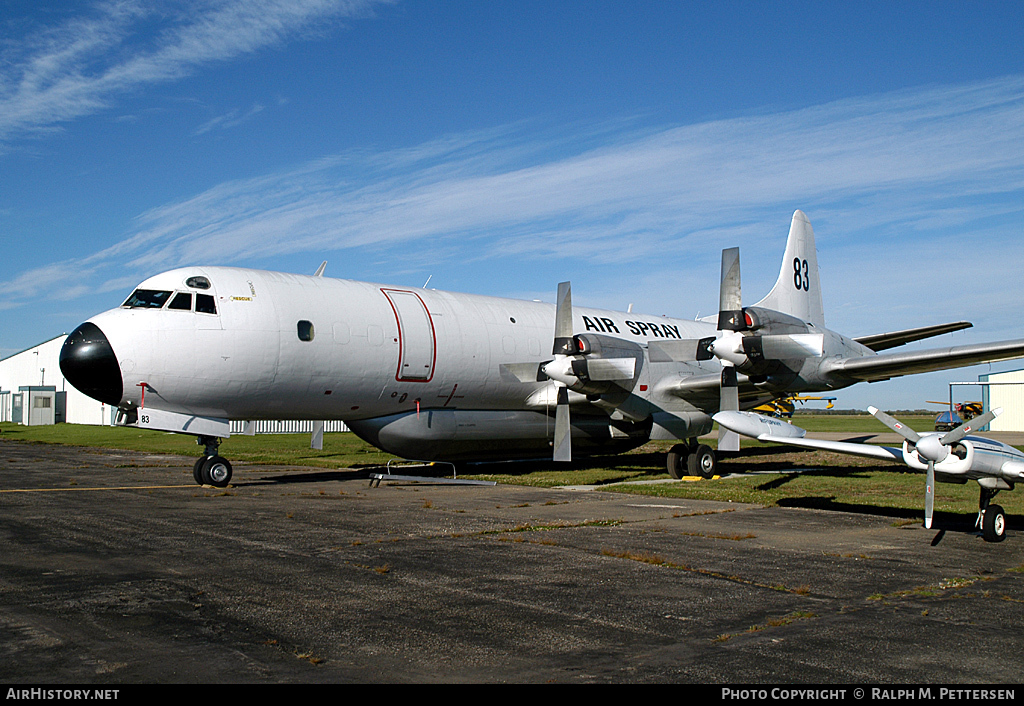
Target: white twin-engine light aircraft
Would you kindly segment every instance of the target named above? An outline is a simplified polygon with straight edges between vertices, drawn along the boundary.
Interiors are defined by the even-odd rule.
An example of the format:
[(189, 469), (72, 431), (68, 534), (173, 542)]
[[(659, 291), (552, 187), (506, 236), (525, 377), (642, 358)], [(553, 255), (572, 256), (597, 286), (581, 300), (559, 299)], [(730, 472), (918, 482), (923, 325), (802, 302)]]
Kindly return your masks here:
[[(696, 440), (711, 430), (713, 412), (752, 407), (787, 394), (838, 389), (860, 382), (1024, 356), (1024, 340), (888, 354), (876, 352), (972, 325), (965, 321), (852, 339), (825, 329), (813, 231), (803, 212), (795, 211), (778, 281), (768, 295), (751, 308), (741, 304), (738, 249), (724, 250), (718, 323), (572, 307), (568, 282), (559, 286), (557, 305), (324, 278), (322, 266), (313, 277), (219, 266), (175, 269), (145, 280), (120, 307), (93, 317), (70, 334), (59, 356), (63, 375), (80, 391), (119, 409), (119, 423), (195, 435), (206, 450), (195, 466), (196, 482), (224, 487), (231, 478), (231, 464), (218, 454), (220, 439), (229, 436), (229, 420), (292, 419), (341, 419), (362, 439), (396, 456), (418, 460), (477, 461), (544, 457), (567, 462), (576, 454), (622, 452), (652, 439), (680, 439), (668, 455), (668, 471), (674, 478), (694, 472), (711, 478), (716, 462), (714, 450)], [(738, 450), (738, 437), (730, 432), (719, 440), (719, 451)]]
[(926, 473), (924, 526), (931, 529), (936, 481), (962, 484), (973, 478), (980, 486), (979, 510), (976, 523), (986, 541), (997, 542), (1005, 538), (1006, 520), (1003, 508), (990, 502), (1000, 490), (1012, 490), (1016, 482), (1024, 481), (1024, 453), (1002, 442), (969, 434), (987, 424), (1003, 411), (999, 407), (975, 418), (945, 433), (931, 432), (918, 433), (875, 407), (868, 407), (869, 412), (884, 424), (904, 438), (902, 449), (869, 444), (806, 438), (805, 430), (783, 421), (748, 411), (721, 411), (712, 416), (720, 425), (740, 434), (768, 442), (903, 462), (910, 467)]

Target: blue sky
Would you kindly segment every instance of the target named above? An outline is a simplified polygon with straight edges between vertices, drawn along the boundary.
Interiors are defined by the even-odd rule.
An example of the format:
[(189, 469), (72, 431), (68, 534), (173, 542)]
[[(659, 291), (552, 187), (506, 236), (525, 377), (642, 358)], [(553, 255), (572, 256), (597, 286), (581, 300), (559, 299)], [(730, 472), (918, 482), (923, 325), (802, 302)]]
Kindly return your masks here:
[[(759, 300), (775, 281), (792, 212), (805, 210), (816, 231), (828, 326), (852, 336), (965, 319), (976, 328), (936, 339), (929, 346), (1023, 337), (1021, 269), (1024, 241), (1024, 9), (1022, 3), (884, 2), (522, 2), (327, 0), (49, 2), (0, 0), (0, 357), (53, 337), (123, 300), (137, 282), (156, 272), (187, 264), (220, 264), (312, 273), (324, 259), (332, 276), (442, 289), (553, 301), (557, 281), (572, 279), (575, 303), (692, 318), (716, 311), (721, 248), (740, 246), (745, 301)], [(838, 394), (840, 407), (919, 407), (924, 399), (945, 399), (948, 381), (974, 379), (985, 366), (854, 387)], [(991, 371), (1024, 367), (1020, 361), (991, 366)]]

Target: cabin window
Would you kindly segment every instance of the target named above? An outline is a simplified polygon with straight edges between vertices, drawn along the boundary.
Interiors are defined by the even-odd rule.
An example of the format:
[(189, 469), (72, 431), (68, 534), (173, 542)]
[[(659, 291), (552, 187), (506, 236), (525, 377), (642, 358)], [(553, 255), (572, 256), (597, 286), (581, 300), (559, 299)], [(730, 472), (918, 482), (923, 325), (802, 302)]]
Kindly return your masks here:
[(124, 303), (122, 306), (133, 308), (154, 308), (158, 309), (164, 306), (173, 292), (167, 291), (137, 289), (132, 294)]
[(197, 294), (196, 297), (196, 305), (195, 309), (197, 313), (215, 314), (217, 313), (215, 301), (211, 295)]
[(301, 320), (297, 324), (297, 334), (300, 341), (312, 341), (314, 337), (314, 327), (311, 321)]
[(176, 293), (167, 308), (171, 310), (176, 310), (191, 311), (192, 307), (192, 293)]
[(206, 290), (211, 287), (210, 281), (205, 276), (194, 276), (186, 279), (186, 286), (193, 288)]

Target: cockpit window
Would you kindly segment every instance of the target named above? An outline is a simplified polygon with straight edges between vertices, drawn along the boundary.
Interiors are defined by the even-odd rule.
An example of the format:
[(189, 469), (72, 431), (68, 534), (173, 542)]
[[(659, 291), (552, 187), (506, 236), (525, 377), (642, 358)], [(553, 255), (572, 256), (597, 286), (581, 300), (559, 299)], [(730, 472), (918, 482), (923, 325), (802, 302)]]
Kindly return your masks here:
[(215, 301), (213, 296), (204, 294), (197, 294), (195, 311), (199, 313), (215, 314), (217, 313)]
[(169, 291), (138, 289), (124, 302), (123, 306), (133, 308), (162, 308), (172, 293)]
[(205, 276), (194, 276), (186, 279), (186, 286), (198, 289), (202, 289), (205, 290), (211, 287), (210, 281)]
[(173, 310), (191, 311), (192, 307), (192, 293), (177, 293), (171, 300), (168, 309)]

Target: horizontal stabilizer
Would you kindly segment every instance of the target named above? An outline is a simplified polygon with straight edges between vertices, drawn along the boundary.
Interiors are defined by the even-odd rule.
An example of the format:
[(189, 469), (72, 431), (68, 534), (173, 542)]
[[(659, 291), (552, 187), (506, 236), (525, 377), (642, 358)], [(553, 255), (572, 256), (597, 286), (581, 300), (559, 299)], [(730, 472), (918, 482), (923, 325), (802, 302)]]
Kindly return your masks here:
[(962, 321), (951, 323), (935, 325), (880, 334), (858, 337), (853, 340), (877, 352), (897, 347), (912, 342), (970, 328), (974, 325), (970, 322)]
[(822, 364), (821, 372), (828, 374), (838, 374), (850, 379), (860, 381), (880, 381), (904, 375), (929, 372), (1024, 357), (1024, 338), (1006, 341), (932, 349), (919, 351), (828, 360)]

